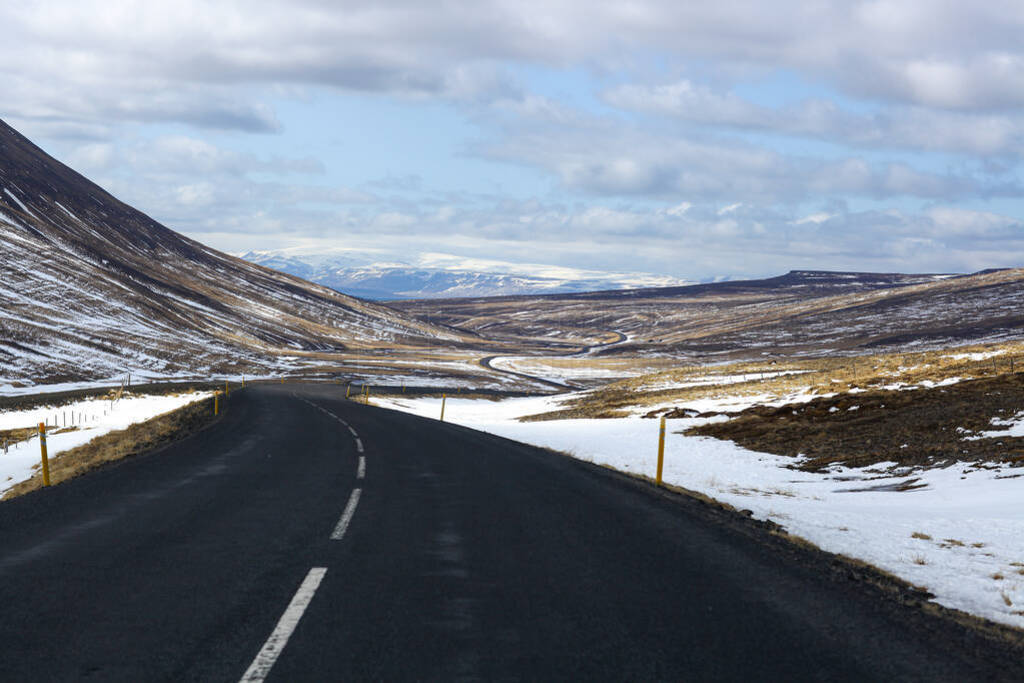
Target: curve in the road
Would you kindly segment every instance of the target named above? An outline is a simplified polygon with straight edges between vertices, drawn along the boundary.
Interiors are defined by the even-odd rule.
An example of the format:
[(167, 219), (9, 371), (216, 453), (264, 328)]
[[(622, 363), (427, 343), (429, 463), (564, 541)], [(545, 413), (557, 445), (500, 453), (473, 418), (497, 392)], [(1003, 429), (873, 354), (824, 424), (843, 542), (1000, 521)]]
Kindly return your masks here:
[[(480, 359), (478, 362), (480, 366), (486, 369), (550, 386), (562, 390), (575, 390), (581, 388), (575, 385), (564, 383), (517, 371), (510, 370), (494, 366), (493, 361), (498, 358), (509, 357), (502, 355), (492, 355)], [(572, 353), (542, 356), (539, 358), (554, 357), (575, 357), (590, 354), (594, 349), (610, 347), (622, 343), (628, 339), (627, 335), (618, 331), (608, 330), (607, 332), (616, 335), (616, 339), (586, 346)]]
[[(0, 504), (0, 670), (8, 680), (237, 680), (251, 669), (269, 681), (363, 679), (837, 680), (1018, 680), (1024, 677), (1022, 648), (890, 599), (869, 584), (836, 570), (836, 558), (773, 537), (748, 519), (551, 452), (445, 423), (346, 401), (335, 385), (254, 386), (234, 394), (221, 422), (160, 452), (126, 460), (86, 476)], [(366, 479), (356, 480), (360, 455), (349, 428), (358, 434), (371, 465)], [(342, 539), (330, 539), (351, 506)], [(269, 635), (274, 657), (261, 659)]]

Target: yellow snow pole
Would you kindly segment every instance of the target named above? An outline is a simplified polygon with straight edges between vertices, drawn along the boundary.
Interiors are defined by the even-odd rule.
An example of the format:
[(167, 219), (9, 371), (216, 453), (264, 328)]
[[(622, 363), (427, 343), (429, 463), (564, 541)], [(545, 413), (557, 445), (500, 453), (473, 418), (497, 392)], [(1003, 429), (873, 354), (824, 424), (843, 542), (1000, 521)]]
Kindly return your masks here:
[(41, 464), (43, 480), (43, 485), (46, 487), (50, 486), (50, 481), (48, 463), (48, 458), (46, 438), (46, 427), (45, 423), (39, 423), (38, 427), (40, 439), (41, 455)]
[(664, 456), (665, 435), (666, 427), (666, 417), (663, 415), (660, 420), (659, 436), (657, 465), (656, 482), (659, 487), (662, 483), (663, 466)]

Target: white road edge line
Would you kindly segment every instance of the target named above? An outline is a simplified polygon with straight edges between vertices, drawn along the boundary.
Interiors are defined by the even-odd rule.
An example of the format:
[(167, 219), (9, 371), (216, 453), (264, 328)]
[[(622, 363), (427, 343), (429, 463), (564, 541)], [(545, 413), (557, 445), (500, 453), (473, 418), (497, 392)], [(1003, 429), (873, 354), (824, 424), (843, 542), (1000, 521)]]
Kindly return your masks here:
[(361, 439), (357, 438), (356, 437), (355, 441), (357, 448), (357, 452), (362, 453), (364, 452), (364, 448)]
[(357, 479), (365, 479), (365, 465), (366, 467), (365, 458), (366, 457), (360, 456), (358, 464), (357, 475)]
[(353, 516), (361, 495), (361, 488), (355, 488), (352, 493), (344, 511), (338, 523), (330, 537), (333, 540), (341, 540), (345, 534)]
[(251, 683), (264, 681), (293, 633), (328, 569), (321, 567), (315, 567), (310, 570), (282, 615), (275, 628), (241, 679), (241, 683)]
[(349, 425), (349, 430), (353, 437), (358, 437), (358, 433), (350, 426)]

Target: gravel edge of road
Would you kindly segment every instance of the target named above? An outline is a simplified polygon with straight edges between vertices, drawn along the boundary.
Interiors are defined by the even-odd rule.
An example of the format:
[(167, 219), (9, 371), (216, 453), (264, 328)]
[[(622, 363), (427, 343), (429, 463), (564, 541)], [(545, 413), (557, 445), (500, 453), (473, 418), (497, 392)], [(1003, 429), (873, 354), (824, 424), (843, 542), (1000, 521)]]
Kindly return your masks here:
[(820, 569), (822, 576), (837, 582), (851, 582), (862, 586), (890, 608), (904, 613), (895, 616), (915, 616), (921, 620), (920, 626), (932, 632), (939, 628), (954, 631), (945, 635), (958, 635), (964, 647), (977, 648), (979, 640), (996, 649), (995, 653), (1018, 659), (1024, 658), (1024, 631), (933, 602), (931, 593), (867, 562), (824, 550), (804, 538), (791, 534), (774, 522), (754, 519), (744, 511), (698, 492), (671, 485), (658, 486), (646, 476), (621, 471), (608, 466), (580, 460), (567, 453), (542, 447), (550, 453), (569, 459), (596, 474), (613, 478), (647, 495), (685, 506), (710, 522), (724, 526), (769, 548), (792, 561)]

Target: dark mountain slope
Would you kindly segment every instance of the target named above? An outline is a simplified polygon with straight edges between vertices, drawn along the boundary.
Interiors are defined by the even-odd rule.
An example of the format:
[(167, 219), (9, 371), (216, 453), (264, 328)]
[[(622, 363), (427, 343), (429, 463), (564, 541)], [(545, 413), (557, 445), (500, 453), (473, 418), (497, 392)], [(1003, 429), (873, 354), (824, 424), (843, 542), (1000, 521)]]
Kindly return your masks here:
[(277, 372), (299, 368), (308, 354), (385, 348), (389, 346), (434, 346), (440, 339), (457, 346), (472, 338), (449, 330), (433, 327), (394, 311), (212, 250), (169, 229), (121, 201), (41, 150), (0, 120), (0, 383), (100, 379), (131, 371), (163, 376), (212, 372)]

